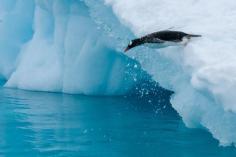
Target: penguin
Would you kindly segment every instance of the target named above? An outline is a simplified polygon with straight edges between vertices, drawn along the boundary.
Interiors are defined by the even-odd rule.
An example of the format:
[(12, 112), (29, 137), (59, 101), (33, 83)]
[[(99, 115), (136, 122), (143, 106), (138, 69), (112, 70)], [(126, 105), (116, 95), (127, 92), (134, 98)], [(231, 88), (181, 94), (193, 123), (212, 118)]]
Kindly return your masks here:
[(145, 45), (146, 45), (153, 48), (162, 48), (170, 46), (176, 46), (179, 44), (181, 44), (186, 45), (191, 38), (194, 37), (201, 37), (201, 35), (188, 34), (180, 31), (174, 31), (166, 30), (164, 31), (160, 31), (149, 34), (140, 38), (135, 39), (130, 41), (130, 42), (124, 51), (126, 52), (131, 49), (138, 46)]

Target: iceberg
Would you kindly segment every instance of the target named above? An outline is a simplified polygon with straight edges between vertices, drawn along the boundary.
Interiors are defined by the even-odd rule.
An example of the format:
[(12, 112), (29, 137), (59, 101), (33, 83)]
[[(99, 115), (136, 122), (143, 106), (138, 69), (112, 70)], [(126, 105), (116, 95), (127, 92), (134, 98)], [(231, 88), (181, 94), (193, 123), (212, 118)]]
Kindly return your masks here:
[[(182, 118), (186, 125), (193, 128), (203, 128), (209, 130), (215, 138), (219, 140), (222, 146), (236, 145), (236, 136), (234, 132), (236, 128), (236, 94), (235, 90), (236, 82), (236, 57), (234, 53), (236, 49), (236, 20), (236, 2), (232, 0), (217, 0), (213, 1), (195, 0), (180, 0), (176, 1), (170, 0), (108, 0), (0, 0), (0, 77), (6, 80), (5, 87), (17, 88), (38, 91), (62, 92), (75, 94), (98, 95), (120, 95), (132, 93), (136, 86), (148, 82), (155, 88), (158, 83), (164, 88), (175, 93), (171, 98), (172, 105)], [(135, 37), (165, 29), (172, 29), (202, 35), (201, 39), (192, 40), (186, 47), (170, 47), (163, 49), (155, 50), (142, 47), (137, 48), (126, 55), (122, 52), (129, 40)]]

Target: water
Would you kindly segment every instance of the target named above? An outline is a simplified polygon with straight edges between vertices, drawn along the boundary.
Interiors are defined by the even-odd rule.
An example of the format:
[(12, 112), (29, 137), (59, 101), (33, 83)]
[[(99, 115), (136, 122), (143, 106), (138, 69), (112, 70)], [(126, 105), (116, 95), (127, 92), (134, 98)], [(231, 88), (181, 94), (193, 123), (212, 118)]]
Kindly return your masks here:
[(154, 99), (150, 101), (132, 98), (110, 97), (90, 97), (52, 93), (30, 92), (20, 90), (0, 88), (0, 156), (13, 157), (51, 156), (62, 157), (152, 157), (156, 156), (165, 157), (197, 157), (201, 156), (212, 157), (227, 157), (236, 155), (236, 149), (231, 147), (222, 148), (218, 146), (218, 142), (206, 131), (199, 129), (187, 129), (178, 115), (170, 106), (167, 99), (158, 103)]

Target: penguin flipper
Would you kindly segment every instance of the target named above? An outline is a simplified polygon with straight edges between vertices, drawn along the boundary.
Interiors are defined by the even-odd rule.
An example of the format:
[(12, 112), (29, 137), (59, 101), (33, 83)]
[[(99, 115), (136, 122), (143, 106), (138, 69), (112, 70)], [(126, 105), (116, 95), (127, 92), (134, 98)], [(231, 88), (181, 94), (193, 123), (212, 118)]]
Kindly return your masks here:
[(147, 39), (146, 42), (149, 43), (161, 43), (159, 44), (163, 43), (167, 42), (158, 38), (154, 38), (152, 39)]

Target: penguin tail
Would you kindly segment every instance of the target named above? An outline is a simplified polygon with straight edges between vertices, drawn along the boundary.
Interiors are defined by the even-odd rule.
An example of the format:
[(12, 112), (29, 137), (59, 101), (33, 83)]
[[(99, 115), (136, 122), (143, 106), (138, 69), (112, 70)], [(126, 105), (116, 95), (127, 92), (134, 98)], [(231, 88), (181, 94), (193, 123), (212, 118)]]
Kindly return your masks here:
[(192, 37), (202, 37), (202, 35), (189, 34), (187, 36), (191, 38)]

